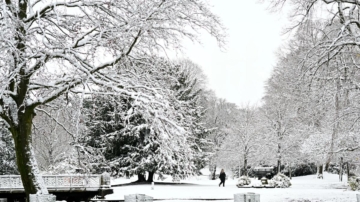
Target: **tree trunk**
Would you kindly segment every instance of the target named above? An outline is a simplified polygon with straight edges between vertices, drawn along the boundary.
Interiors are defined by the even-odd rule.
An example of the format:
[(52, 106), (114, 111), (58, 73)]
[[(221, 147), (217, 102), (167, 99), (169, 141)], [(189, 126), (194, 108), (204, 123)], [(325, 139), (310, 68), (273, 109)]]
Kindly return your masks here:
[(216, 165), (214, 165), (214, 167), (212, 175), (212, 180), (216, 180)]
[(320, 175), (323, 180), (323, 165), (318, 165), (318, 178), (320, 178)]
[(146, 181), (145, 176), (144, 174), (140, 173), (136, 174), (138, 175), (138, 180), (135, 182), (145, 182)]
[(244, 176), (248, 176), (247, 167), (247, 159), (245, 156), (244, 161), (244, 169), (243, 167), (244, 171)]
[(328, 171), (329, 165), (333, 157), (334, 143), (338, 132), (339, 124), (338, 117), (339, 119), (340, 104), (339, 100), (340, 88), (341, 88), (339, 80), (336, 80), (337, 91), (336, 91), (334, 104), (335, 110), (335, 114), (334, 121), (335, 123), (333, 127), (333, 132), (332, 132), (330, 148), (328, 155), (328, 157), (326, 163), (325, 170)]
[[(278, 157), (277, 166), (278, 166), (277, 173), (278, 175), (281, 171), (281, 157), (282, 159), (281, 152), (281, 143), (283, 139), (282, 135), (278, 130), (277, 135), (279, 139), (278, 140), (278, 144), (277, 159)], [(279, 128), (281, 128), (280, 126), (279, 124)]]
[(278, 168), (277, 173), (280, 173), (281, 171), (281, 161), (282, 160), (278, 159), (277, 164)]
[(290, 163), (288, 168), (289, 174), (289, 178), (292, 179), (292, 173), (291, 169), (291, 165)]
[(330, 159), (330, 155), (329, 154), (326, 164), (325, 162), (325, 166), (324, 170), (327, 172), (328, 172), (331, 158)]
[[(20, 65), (22, 63), (27, 60), (25, 43), (26, 45), (27, 41), (25, 23), (15, 23), (14, 44), (17, 47), (12, 51), (13, 59), (13, 69), (16, 69), (16, 75), (11, 76), (7, 91), (8, 90), (14, 92), (14, 95), (9, 97), (0, 97), (0, 104), (7, 107), (6, 112), (2, 114), (2, 118), (8, 123), (10, 131), (14, 140), (17, 166), (19, 171), (25, 192), (28, 200), (29, 200), (29, 194), (48, 194), (47, 188), (45, 186), (37, 165), (32, 146), (32, 125), (35, 106), (31, 107), (27, 106), (26, 100), (29, 84), (29, 78), (32, 72), (26, 72), (27, 63)], [(16, 5), (15, 1), (6, 1), (7, 8), (11, 8), (9, 12), (12, 12), (13, 17), (20, 22), (27, 18), (28, 3), (19, 3), (17, 8), (15, 9)]]
[(339, 173), (339, 178), (340, 182), (342, 182), (343, 170), (343, 157), (340, 157), (340, 166), (339, 170), (340, 168)]
[(130, 179), (130, 174), (127, 170), (125, 173), (126, 179)]
[(278, 147), (278, 159), (277, 164), (278, 168), (277, 173), (280, 173), (281, 171), (281, 146), (279, 142)]
[(149, 174), (148, 177), (147, 182), (151, 182), (149, 183), (153, 182), (153, 178), (154, 178), (155, 171), (150, 172), (149, 170)]
[(25, 109), (24, 112), (18, 112), (18, 124), (11, 124), (10, 130), (12, 134), (14, 140), (16, 153), (16, 159), (18, 168), (27, 197), (28, 198), (30, 194), (48, 194), (47, 189), (41, 176), (37, 165), (32, 146), (32, 125), (33, 117), (34, 113), (32, 109)]
[(349, 162), (346, 162), (347, 175), (347, 179), (349, 182), (350, 178), (350, 173)]

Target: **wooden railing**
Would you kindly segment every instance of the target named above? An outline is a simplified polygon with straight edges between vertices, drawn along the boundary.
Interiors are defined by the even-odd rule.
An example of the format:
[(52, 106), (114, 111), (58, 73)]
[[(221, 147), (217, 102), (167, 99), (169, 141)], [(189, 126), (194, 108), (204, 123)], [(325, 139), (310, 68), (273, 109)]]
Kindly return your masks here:
[[(101, 175), (42, 175), (46, 187), (49, 188), (101, 188)], [(20, 175), (0, 175), (0, 189), (23, 189), (23, 186)]]

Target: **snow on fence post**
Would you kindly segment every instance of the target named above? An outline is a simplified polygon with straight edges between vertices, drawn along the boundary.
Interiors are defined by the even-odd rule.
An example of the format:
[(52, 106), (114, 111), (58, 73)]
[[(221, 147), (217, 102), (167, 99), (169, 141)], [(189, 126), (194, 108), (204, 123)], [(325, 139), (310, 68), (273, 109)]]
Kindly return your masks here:
[(34, 194), (30, 194), (30, 195), (29, 199), (30, 198), (29, 202), (56, 202), (56, 196), (51, 194), (44, 194), (40, 195)]
[(146, 194), (132, 194), (130, 195), (125, 195), (124, 197), (124, 201), (127, 202), (153, 202), (153, 197), (145, 195)]
[(250, 192), (247, 192), (249, 193), (244, 193), (234, 194), (234, 202), (260, 202), (260, 196), (261, 195)]

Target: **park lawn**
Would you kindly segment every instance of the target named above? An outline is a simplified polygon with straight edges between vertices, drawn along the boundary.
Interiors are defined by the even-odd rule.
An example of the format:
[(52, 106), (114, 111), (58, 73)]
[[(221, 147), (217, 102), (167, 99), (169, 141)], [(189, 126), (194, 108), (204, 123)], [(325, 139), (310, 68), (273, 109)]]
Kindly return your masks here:
[[(120, 178), (112, 180), (112, 184), (122, 184), (122, 186), (114, 187), (114, 194), (106, 196), (106, 199), (124, 199), (124, 195), (133, 194), (145, 194), (153, 197), (156, 199), (165, 199), (165, 202), (171, 201), (173, 202), (192, 199), (218, 199), (229, 202), (233, 201), (234, 194), (239, 193), (253, 192), (260, 194), (261, 202), (287, 202), (296, 199), (308, 199), (312, 202), (356, 202), (356, 194), (360, 194), (360, 193), (348, 190), (346, 188), (347, 181), (345, 175), (343, 182), (339, 182), (338, 175), (326, 173), (324, 175), (324, 179), (317, 179), (315, 175), (296, 177), (292, 178), (292, 187), (283, 189), (279, 188), (266, 189), (244, 188), (236, 188), (236, 180), (230, 179), (226, 181), (225, 187), (218, 187), (219, 180), (209, 180), (207, 176), (203, 176), (193, 177), (189, 179), (180, 181), (180, 184), (174, 183), (172, 185), (170, 177), (162, 181), (156, 181), (153, 190), (151, 185), (147, 184), (137, 185), (126, 184), (137, 179), (136, 178), (128, 179)], [(157, 182), (168, 182), (168, 184), (157, 184)]]

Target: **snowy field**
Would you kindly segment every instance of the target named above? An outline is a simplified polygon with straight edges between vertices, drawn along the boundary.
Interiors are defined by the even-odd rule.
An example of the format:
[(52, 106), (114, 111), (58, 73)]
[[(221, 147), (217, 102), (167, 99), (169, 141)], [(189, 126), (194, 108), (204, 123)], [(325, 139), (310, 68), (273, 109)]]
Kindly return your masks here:
[[(112, 180), (112, 184), (123, 184), (122, 186), (114, 187), (114, 194), (106, 196), (106, 199), (124, 199), (124, 195), (133, 194), (145, 194), (153, 197), (156, 199), (165, 199), (165, 202), (186, 201), (186, 199), (216, 199), (223, 200), (220, 202), (232, 202), (234, 194), (239, 193), (254, 192), (260, 194), (261, 202), (287, 202), (296, 199), (307, 199), (313, 202), (356, 202), (356, 196), (357, 192), (346, 190), (346, 178), (343, 182), (339, 182), (338, 175), (324, 173), (324, 180), (318, 179), (317, 180), (315, 175), (306, 176), (293, 178), (291, 188), (283, 189), (278, 188), (273, 189), (237, 188), (235, 185), (237, 180), (227, 179), (225, 187), (218, 187), (219, 180), (214, 181), (209, 179), (205, 176), (195, 177), (191, 179), (181, 181), (182, 184), (163, 185), (155, 183), (154, 189), (152, 190), (150, 185), (125, 185), (128, 183), (137, 179), (116, 179)], [(171, 179), (166, 179), (162, 181), (157, 182), (171, 182)]]

